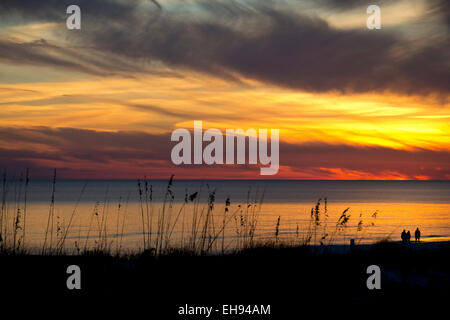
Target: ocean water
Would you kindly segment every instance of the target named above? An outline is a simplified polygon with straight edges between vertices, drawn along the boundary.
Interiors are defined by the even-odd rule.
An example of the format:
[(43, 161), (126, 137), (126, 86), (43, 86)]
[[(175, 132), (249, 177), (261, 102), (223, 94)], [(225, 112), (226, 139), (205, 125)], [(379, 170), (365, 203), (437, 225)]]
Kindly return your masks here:
[[(450, 240), (450, 181), (303, 181), (193, 180), (174, 181), (169, 187), (167, 181), (155, 181), (141, 182), (141, 195), (137, 181), (105, 180), (99, 181), (57, 180), (55, 184), (54, 200), (52, 204), (52, 180), (31, 180), (26, 190), (26, 202), (24, 182), (10, 181), (3, 190), (2, 229), (3, 240), (9, 243), (18, 242), (30, 248), (40, 248), (44, 245), (54, 247), (64, 238), (64, 247), (68, 249), (102, 246), (115, 250), (137, 250), (143, 248), (145, 240), (147, 248), (158, 245), (181, 246), (199, 245), (202, 234), (207, 241), (212, 241), (211, 250), (228, 250), (244, 246), (251, 241), (283, 241), (291, 243), (327, 243), (331, 244), (348, 243), (349, 239), (354, 239), (358, 243), (371, 243), (385, 238), (399, 240), (402, 229), (410, 230), (412, 235), (417, 227), (421, 230), (422, 241)], [(346, 208), (347, 223), (338, 225), (339, 219)], [(315, 209), (320, 198), (320, 205)]]

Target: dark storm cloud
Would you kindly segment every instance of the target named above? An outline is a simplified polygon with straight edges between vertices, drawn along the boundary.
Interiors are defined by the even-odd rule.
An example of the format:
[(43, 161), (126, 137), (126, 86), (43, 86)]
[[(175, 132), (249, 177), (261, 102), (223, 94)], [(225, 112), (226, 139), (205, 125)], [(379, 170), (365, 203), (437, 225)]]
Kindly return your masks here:
[(171, 138), (167, 135), (156, 135), (139, 132), (110, 132), (78, 129), (72, 128), (60, 128), (54, 129), (47, 127), (20, 128), (0, 127), (0, 136), (2, 137), (0, 141), (17, 146), (23, 145), (36, 147), (32, 149), (22, 150), (27, 154), (33, 152), (37, 155), (43, 155), (46, 157), (55, 156), (57, 160), (63, 157), (77, 158), (81, 160), (88, 160), (105, 161), (109, 159), (125, 159), (129, 158), (133, 159), (137, 158), (144, 159), (168, 159), (170, 156), (168, 144)]
[(81, 71), (87, 73), (97, 75), (105, 75), (105, 73), (86, 66), (70, 60), (66, 58), (61, 58), (61, 56), (55, 56), (50, 53), (57, 47), (48, 45), (45, 41), (30, 42), (24, 43), (17, 43), (9, 41), (0, 40), (0, 62), (3, 61), (22, 64), (26, 64), (46, 66), (58, 67)]
[[(234, 80), (242, 76), (289, 88), (320, 92), (335, 90), (343, 92), (393, 91), (420, 94), (437, 93), (448, 94), (450, 87), (450, 75), (448, 41), (435, 42), (412, 50), (407, 49), (409, 45), (394, 28), (371, 31), (365, 29), (339, 30), (332, 27), (318, 17), (311, 17), (296, 12), (274, 7), (273, 2), (255, 5), (250, 5), (244, 2), (199, 2), (197, 10), (206, 14), (183, 14), (159, 9), (155, 6), (143, 8), (142, 2), (136, 1), (125, 2), (92, 0), (79, 2), (83, 18), (81, 33), (68, 31), (67, 36), (79, 48), (89, 48), (91, 57), (101, 53), (119, 61), (126, 60), (129, 64), (119, 71), (142, 72), (149, 63), (157, 62), (176, 70), (192, 70)], [(13, 12), (31, 20), (64, 21), (64, 1), (30, 1), (25, 3), (7, 0), (0, 3), (0, 11), (6, 14)], [(0, 50), (0, 58), (25, 63), (43, 63), (76, 69), (78, 65), (71, 66), (68, 61), (53, 60), (42, 52), (35, 57), (22, 46), (16, 46), (19, 54), (15, 56), (11, 51), (12, 46), (4, 43)], [(94, 58), (88, 66), (82, 64), (88, 73), (116, 73), (120, 65), (100, 62), (109, 60)], [(441, 14), (437, 10), (429, 13), (436, 16)], [(330, 1), (330, 5), (338, 5), (337, 1)], [(99, 62), (94, 68), (95, 61)]]
[(43, 21), (48, 22), (56, 22), (58, 21), (65, 22), (67, 17), (66, 10), (69, 5), (75, 4), (82, 8), (82, 12), (86, 11), (98, 18), (113, 19), (119, 20), (123, 19), (132, 18), (134, 7), (137, 2), (132, 0), (127, 3), (123, 1), (107, 0), (26, 0), (17, 1), (15, 0), (2, 0), (0, 3), (0, 14), (9, 15), (16, 15), (25, 18), (27, 22)]
[(446, 25), (447, 29), (447, 37), (450, 30), (450, 1), (446, 0), (431, 0), (428, 2), (428, 6), (429, 10), (428, 11), (430, 15), (432, 15), (440, 17)]
[(357, 7), (366, 7), (370, 5), (382, 5), (391, 2), (392, 4), (392, 0), (315, 0), (315, 3), (318, 5), (335, 9), (351, 9)]
[(105, 177), (134, 178), (146, 172), (146, 170), (156, 173), (161, 172), (161, 167), (168, 168), (172, 166), (170, 162), (170, 136), (166, 134), (159, 135), (140, 132), (110, 132), (69, 128), (34, 127), (30, 128), (0, 127), (0, 142), (8, 148), (0, 147), (0, 170), (7, 170), (9, 175), (17, 175), (28, 167), (34, 178), (49, 178), (52, 168), (57, 168), (60, 175), (65, 178), (85, 178)]
[(162, 6), (155, 0), (151, 0), (154, 5), (159, 9), (162, 10)]
[[(30, 42), (17, 42), (0, 39), (0, 62), (4, 62), (16, 64), (27, 64), (39, 66), (56, 67), (98, 76), (103, 76), (120, 75), (130, 77), (137, 73), (141, 73), (150, 72), (150, 69), (139, 63), (133, 62), (116, 55), (106, 55), (99, 51), (88, 48), (79, 48), (75, 47), (71, 48), (63, 47), (48, 43), (46, 40), (42, 39)], [(160, 72), (163, 75), (168, 73)]]
[[(87, 35), (87, 40), (112, 53), (125, 55), (132, 59), (156, 59), (176, 68), (188, 68), (207, 73), (229, 77), (235, 73), (269, 83), (292, 88), (313, 91), (328, 91), (332, 90), (360, 92), (390, 90), (410, 93), (449, 92), (449, 84), (448, 51), (439, 44), (399, 56), (394, 57), (393, 51), (402, 44), (402, 40), (393, 32), (383, 31), (369, 33), (367, 30), (336, 30), (320, 19), (301, 16), (265, 8), (253, 14), (261, 25), (260, 30), (252, 31), (243, 31), (226, 24), (219, 24), (206, 21), (185, 21), (164, 17), (149, 25), (149, 32), (138, 33), (132, 37), (125, 37), (124, 30), (128, 35), (132, 31), (125, 27), (106, 29)], [(238, 15), (235, 19), (236, 24), (243, 23)]]
[[(0, 148), (0, 168), (6, 168), (10, 171), (19, 172), (27, 167), (32, 168), (44, 178), (50, 176), (50, 169), (54, 167), (68, 169), (65, 177), (76, 178), (78, 165), (84, 164), (83, 170), (88, 167), (93, 173), (106, 171), (114, 173), (116, 169), (121, 171), (121, 177), (134, 178), (136, 173), (145, 172), (154, 176), (162, 172), (169, 174), (175, 170), (180, 177), (187, 176), (191, 177), (198, 173), (201, 177), (203, 168), (208, 168), (212, 178), (219, 177), (226, 177), (230, 171), (226, 171), (227, 166), (175, 166), (171, 163), (170, 156), (171, 149), (175, 142), (170, 142), (170, 134), (152, 134), (141, 132), (109, 132), (68, 128), (53, 129), (46, 127), (22, 128), (0, 127), (0, 134), (2, 145), (16, 146), (12, 148)], [(399, 150), (383, 147), (365, 147), (340, 144), (336, 145), (321, 143), (292, 144), (280, 142), (280, 175), (287, 167), (289, 172), (301, 174), (307, 173), (324, 179), (331, 174), (327, 170), (339, 169), (364, 173), (376, 176), (385, 176), (387, 172), (412, 179), (422, 176), (431, 179), (450, 179), (450, 152), (443, 150), (428, 150), (424, 149), (408, 150)], [(232, 172), (247, 172), (250, 166), (235, 166)], [(282, 178), (290, 178), (285, 173)]]

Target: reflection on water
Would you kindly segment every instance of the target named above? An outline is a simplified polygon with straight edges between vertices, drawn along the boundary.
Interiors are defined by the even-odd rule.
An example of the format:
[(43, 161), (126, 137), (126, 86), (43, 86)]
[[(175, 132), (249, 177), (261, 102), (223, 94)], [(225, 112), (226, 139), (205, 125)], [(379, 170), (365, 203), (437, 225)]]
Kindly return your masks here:
[[(311, 243), (342, 243), (354, 238), (357, 243), (367, 243), (387, 238), (398, 240), (403, 229), (414, 231), (419, 226), (424, 241), (448, 240), (450, 236), (450, 182), (445, 182), (321, 181), (210, 181), (206, 183), (187, 181), (176, 181), (167, 195), (167, 182), (149, 182), (146, 193), (142, 184), (142, 203), (139, 199), (137, 183), (130, 181), (93, 181), (88, 183), (84, 193), (80, 194), (84, 181), (62, 181), (56, 183), (55, 204), (50, 227), (53, 246), (64, 237), (66, 248), (96, 247), (103, 241), (103, 245), (114, 250), (134, 250), (142, 248), (145, 241), (152, 246), (169, 243), (174, 246), (186, 246), (191, 244), (194, 236), (198, 243), (202, 237), (206, 244), (212, 242), (213, 250), (230, 249), (244, 245), (250, 238), (254, 241), (274, 240), (301, 243), (310, 238)], [(26, 212), (26, 232), (24, 241), (27, 247), (42, 248), (48, 224), (51, 193), (51, 183), (43, 180), (29, 184)], [(24, 217), (23, 188), (19, 202), (17, 186), (10, 182), (3, 210), (2, 236), (8, 241), (19, 241)], [(336, 223), (346, 208), (349, 221), (339, 227)], [(322, 198), (318, 212), (312, 211), (318, 198)], [(81, 202), (76, 206), (77, 199), (81, 195)], [(47, 234), (47, 242), (50, 241), (50, 230)], [(17, 226), (17, 212), (20, 219)], [(225, 205), (229, 196), (230, 204)], [(328, 197), (326, 207), (324, 197)]]

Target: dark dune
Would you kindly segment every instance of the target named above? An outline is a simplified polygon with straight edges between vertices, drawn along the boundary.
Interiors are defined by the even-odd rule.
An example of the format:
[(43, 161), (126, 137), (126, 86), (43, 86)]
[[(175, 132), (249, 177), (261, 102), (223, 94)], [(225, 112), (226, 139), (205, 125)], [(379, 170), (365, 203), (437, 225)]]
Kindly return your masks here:
[[(156, 257), (148, 254), (126, 257), (115, 257), (99, 254), (66, 256), (0, 255), (0, 273), (2, 277), (2, 291), (12, 298), (52, 301), (60, 303), (84, 303), (116, 302), (123, 306), (131, 304), (135, 310), (142, 308), (153, 314), (165, 315), (159, 319), (178, 319), (177, 309), (186, 304), (218, 307), (222, 304), (270, 304), (272, 319), (286, 319), (305, 308), (333, 313), (337, 310), (360, 310), (377, 308), (395, 308), (402, 304), (419, 306), (438, 305), (444, 306), (450, 295), (450, 262), (447, 258), (450, 253), (450, 242), (439, 242), (403, 245), (393, 242), (382, 242), (372, 245), (357, 246), (352, 251), (342, 246), (312, 247), (273, 247), (263, 246), (223, 256), (194, 256), (185, 251), (174, 251), (167, 255)], [(82, 290), (68, 290), (66, 286), (66, 267), (74, 264), (80, 266), (82, 273)], [(376, 264), (381, 268), (381, 290), (369, 290), (366, 285), (368, 266)]]

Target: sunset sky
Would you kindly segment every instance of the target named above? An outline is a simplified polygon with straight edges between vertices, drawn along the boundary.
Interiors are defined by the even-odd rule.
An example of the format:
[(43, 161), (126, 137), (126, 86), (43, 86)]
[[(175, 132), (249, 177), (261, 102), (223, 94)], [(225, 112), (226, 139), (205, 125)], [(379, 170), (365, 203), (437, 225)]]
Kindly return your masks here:
[[(85, 0), (81, 1), (39, 0), (24, 1), (0, 0), (0, 169), (15, 173), (30, 167), (32, 177), (49, 178), (54, 167), (61, 178), (86, 179), (106, 178), (133, 179), (144, 176), (163, 180), (173, 173), (179, 179), (446, 179), (450, 179), (450, 29), (449, 2), (444, 0), (371, 1), (307, 0), (255, 1), (166, 0), (157, 1)], [(257, 166), (214, 165), (210, 166), (174, 166), (170, 159), (170, 133), (177, 128), (192, 129), (194, 120), (202, 120), (204, 128), (280, 129), (280, 171), (275, 177), (260, 176)], [(67, 30), (66, 25), (66, 7), (77, 3), (81, 9), (81, 30)], [(366, 8), (370, 3), (381, 6), (382, 30), (368, 30)]]

